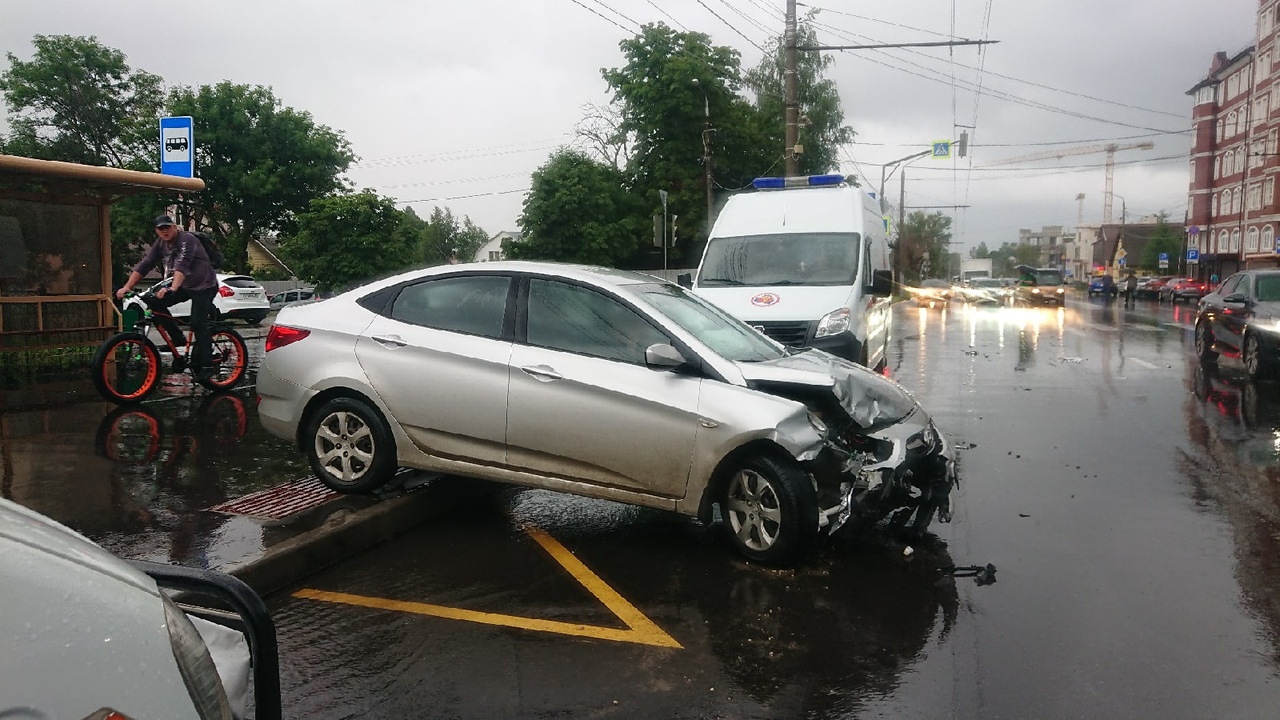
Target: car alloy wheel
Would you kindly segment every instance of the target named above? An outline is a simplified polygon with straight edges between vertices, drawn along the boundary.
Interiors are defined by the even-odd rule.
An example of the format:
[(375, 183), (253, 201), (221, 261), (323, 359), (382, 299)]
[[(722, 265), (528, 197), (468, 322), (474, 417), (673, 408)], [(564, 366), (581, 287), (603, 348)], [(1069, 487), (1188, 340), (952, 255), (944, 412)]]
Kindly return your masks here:
[(1261, 379), (1268, 376), (1270, 369), (1261, 349), (1261, 343), (1256, 334), (1250, 332), (1245, 338), (1242, 358), (1246, 371), (1251, 379)]
[(741, 465), (728, 480), (722, 501), (722, 508), (725, 524), (731, 540), (739, 551), (750, 560), (772, 565), (782, 565), (792, 563), (805, 548), (817, 528), (817, 505), (814, 491), (805, 474), (795, 463), (758, 455)]
[(1195, 350), (1197, 355), (1202, 361), (1209, 362), (1216, 360), (1219, 354), (1212, 349), (1213, 343), (1213, 339), (1207, 326), (1203, 320), (1195, 326)]
[(307, 427), (307, 455), (313, 470), (325, 485), (340, 492), (361, 493), (373, 491), (387, 482), (394, 473), (396, 460), (394, 443), (389, 429), (380, 415), (363, 401), (352, 398), (336, 398), (327, 402), (314, 413)]

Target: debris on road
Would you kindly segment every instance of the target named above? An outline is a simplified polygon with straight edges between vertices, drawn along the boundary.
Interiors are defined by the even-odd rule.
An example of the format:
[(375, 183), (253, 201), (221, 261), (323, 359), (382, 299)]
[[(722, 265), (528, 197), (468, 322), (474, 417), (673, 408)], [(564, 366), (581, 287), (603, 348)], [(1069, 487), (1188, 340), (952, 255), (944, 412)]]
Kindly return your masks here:
[(954, 577), (974, 577), (976, 584), (981, 585), (995, 584), (996, 580), (996, 573), (997, 569), (993, 564), (989, 563), (984, 566), (975, 565), (969, 566), (958, 566), (952, 565), (944, 566), (941, 570), (944, 574), (948, 574)]

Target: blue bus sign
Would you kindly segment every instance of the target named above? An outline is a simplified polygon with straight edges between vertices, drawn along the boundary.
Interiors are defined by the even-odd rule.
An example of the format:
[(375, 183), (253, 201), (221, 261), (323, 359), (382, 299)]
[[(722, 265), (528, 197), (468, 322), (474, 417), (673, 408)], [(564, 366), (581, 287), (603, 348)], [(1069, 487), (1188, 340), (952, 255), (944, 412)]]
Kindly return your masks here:
[(160, 174), (189, 178), (194, 178), (194, 150), (193, 119), (189, 116), (160, 118)]

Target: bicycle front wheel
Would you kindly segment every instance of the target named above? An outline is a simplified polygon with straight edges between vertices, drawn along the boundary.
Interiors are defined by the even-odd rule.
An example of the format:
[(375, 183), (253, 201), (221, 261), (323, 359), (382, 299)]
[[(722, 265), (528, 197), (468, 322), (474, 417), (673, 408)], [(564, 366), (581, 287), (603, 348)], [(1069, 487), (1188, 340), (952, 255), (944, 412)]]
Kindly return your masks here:
[(216, 329), (212, 334), (211, 371), (207, 377), (199, 379), (200, 384), (212, 390), (221, 391), (234, 387), (243, 377), (247, 369), (248, 359), (247, 347), (242, 337), (235, 331), (229, 328)]
[(140, 402), (157, 387), (161, 371), (160, 355), (154, 344), (142, 334), (133, 332), (123, 332), (111, 337), (98, 348), (91, 363), (92, 377), (95, 387), (103, 397), (113, 402), (124, 404)]

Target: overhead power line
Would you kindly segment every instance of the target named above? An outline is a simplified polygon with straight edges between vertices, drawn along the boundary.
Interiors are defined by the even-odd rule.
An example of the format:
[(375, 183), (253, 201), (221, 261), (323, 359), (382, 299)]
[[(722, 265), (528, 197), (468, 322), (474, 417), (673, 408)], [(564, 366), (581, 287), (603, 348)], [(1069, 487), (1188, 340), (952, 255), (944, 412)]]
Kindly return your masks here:
[(749, 43), (754, 46), (767, 56), (768, 54), (764, 47), (757, 43), (715, 11), (708, 6), (703, 0), (697, 0), (698, 4), (700, 5), (723, 23)]
[(397, 203), (412, 204), (431, 202), (438, 202), (504, 195), (527, 192), (532, 188), (529, 187), (510, 190), (499, 191), (444, 197), (410, 200), (396, 199)]
[(598, 11), (586, 5), (578, 0), (570, 0), (570, 1), (606, 21), (614, 25), (628, 33), (632, 33), (633, 31), (625, 27), (617, 21), (602, 14)]

